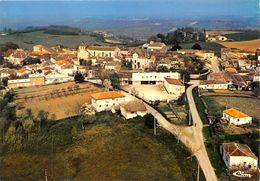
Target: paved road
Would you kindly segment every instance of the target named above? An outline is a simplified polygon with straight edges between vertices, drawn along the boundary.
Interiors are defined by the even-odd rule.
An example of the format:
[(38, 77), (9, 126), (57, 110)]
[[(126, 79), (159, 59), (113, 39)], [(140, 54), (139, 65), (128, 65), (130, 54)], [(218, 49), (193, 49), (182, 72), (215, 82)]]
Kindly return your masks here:
[(212, 65), (211, 70), (214, 72), (220, 72), (219, 65), (219, 58), (215, 56), (212, 60), (211, 58), (211, 67)]
[(200, 166), (203, 171), (207, 181), (217, 181), (217, 177), (209, 159), (204, 143), (203, 134), (203, 124), (198, 112), (192, 94), (192, 90), (198, 85), (193, 85), (187, 88), (187, 96), (191, 113), (194, 126), (195, 125), (197, 126), (193, 127), (194, 129), (194, 136), (196, 139), (197, 147), (199, 150), (195, 155), (199, 162)]
[[(195, 125), (196, 122), (196, 126), (190, 126), (191, 127), (183, 126), (179, 126), (172, 124), (165, 119), (159, 112), (152, 107), (147, 104), (145, 104), (148, 111), (150, 113), (155, 117), (160, 125), (165, 129), (174, 135), (187, 147), (191, 150), (192, 154), (196, 157), (205, 176), (207, 181), (217, 181), (217, 178), (213, 168), (208, 157), (204, 143), (203, 136), (202, 132), (203, 124), (201, 120), (197, 111), (195, 103), (192, 96), (192, 89), (198, 85), (191, 85), (187, 90), (187, 95), (193, 120), (194, 125)], [(125, 93), (124, 93), (128, 98), (135, 99), (131, 94)]]

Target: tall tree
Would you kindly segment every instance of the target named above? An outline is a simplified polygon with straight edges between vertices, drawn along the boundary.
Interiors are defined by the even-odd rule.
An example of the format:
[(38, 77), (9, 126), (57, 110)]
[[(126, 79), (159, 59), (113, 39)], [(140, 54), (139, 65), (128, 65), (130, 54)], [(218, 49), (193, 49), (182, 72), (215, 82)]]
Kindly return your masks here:
[(115, 88), (120, 88), (120, 80), (119, 76), (116, 72), (112, 72), (114, 73), (110, 74), (109, 78), (111, 82), (112, 87)]
[(192, 47), (192, 49), (198, 50), (202, 50), (202, 47), (197, 43), (195, 43)]

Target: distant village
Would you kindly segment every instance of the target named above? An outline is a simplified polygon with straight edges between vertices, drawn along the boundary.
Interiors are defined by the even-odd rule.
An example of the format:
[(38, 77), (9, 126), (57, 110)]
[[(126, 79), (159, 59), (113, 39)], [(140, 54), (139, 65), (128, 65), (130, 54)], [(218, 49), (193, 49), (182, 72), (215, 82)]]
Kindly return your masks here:
[[(184, 94), (188, 85), (197, 84), (200, 91), (207, 90), (220, 90), (243, 91), (251, 92), (255, 97), (259, 96), (260, 69), (260, 50), (258, 49), (254, 52), (249, 52), (242, 50), (226, 48), (221, 49), (220, 56), (211, 50), (201, 50), (201, 48), (172, 50), (162, 42), (156, 42), (150, 41), (141, 46), (132, 48), (116, 46), (98, 46), (85, 43), (81, 43), (77, 49), (71, 49), (60, 46), (47, 47), (43, 45), (34, 45), (31, 50), (26, 50), (21, 48), (13, 49), (9, 49), (2, 54), (3, 58), (3, 64), (0, 69), (1, 93), (3, 95), (10, 91), (25, 88), (46, 85), (50, 85), (74, 81), (78, 82), (87, 81), (96, 85), (100, 85), (105, 87), (104, 91), (98, 92), (91, 94), (91, 105), (85, 105), (85, 112), (88, 114), (95, 114), (95, 112), (108, 111), (115, 113), (119, 110), (125, 119), (129, 119), (139, 116), (145, 116), (148, 112), (145, 103), (154, 103), (158, 101), (170, 102), (179, 100)], [(247, 145), (236, 143), (223, 143), (220, 149), (224, 162), (228, 168), (244, 165), (250, 168), (254, 169), (258, 168), (258, 159)], [(252, 117), (241, 111), (234, 108), (230, 108), (223, 111), (222, 119), (228, 123), (237, 126), (252, 124)], [(211, 34), (206, 37), (208, 41), (227, 41), (226, 36)], [(120, 91), (123, 90), (138, 98), (138, 100), (131, 100)]]

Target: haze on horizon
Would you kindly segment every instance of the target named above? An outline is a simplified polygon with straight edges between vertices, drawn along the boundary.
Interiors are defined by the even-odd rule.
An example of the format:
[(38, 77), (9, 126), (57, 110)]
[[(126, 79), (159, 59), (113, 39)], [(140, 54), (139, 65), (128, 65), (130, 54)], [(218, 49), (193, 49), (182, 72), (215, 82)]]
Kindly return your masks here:
[(218, 20), (251, 18), (258, 22), (259, 12), (258, 13), (259, 7), (258, 0), (176, 0), (87, 0), (79, 1), (75, 0), (67, 1), (41, 1), (37, 0), (29, 1), (19, 1), (2, 0), (0, 3), (0, 28), (7, 27), (16, 28), (30, 26), (42, 26), (54, 24), (80, 25), (83, 21), (98, 20), (129, 20), (164, 19), (190, 19), (194, 20), (209, 19), (207, 20), (214, 19)]

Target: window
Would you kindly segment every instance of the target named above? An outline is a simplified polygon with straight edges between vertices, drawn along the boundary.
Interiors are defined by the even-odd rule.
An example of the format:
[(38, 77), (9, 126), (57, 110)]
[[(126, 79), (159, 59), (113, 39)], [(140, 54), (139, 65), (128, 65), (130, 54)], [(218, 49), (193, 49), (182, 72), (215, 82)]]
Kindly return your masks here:
[(101, 105), (98, 106), (101, 107)]
[(106, 104), (106, 107), (108, 107), (108, 104)]

